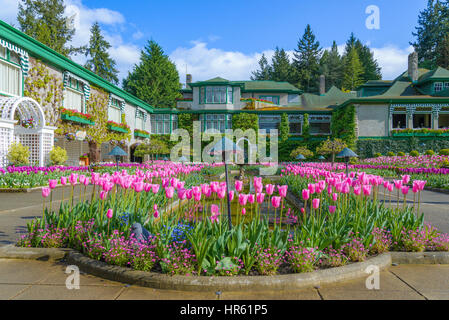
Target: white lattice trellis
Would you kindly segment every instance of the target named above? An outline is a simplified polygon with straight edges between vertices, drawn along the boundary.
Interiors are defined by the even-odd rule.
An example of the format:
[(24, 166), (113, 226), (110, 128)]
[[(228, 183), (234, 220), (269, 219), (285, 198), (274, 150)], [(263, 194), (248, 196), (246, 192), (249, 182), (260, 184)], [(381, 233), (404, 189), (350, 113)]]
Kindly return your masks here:
[(45, 116), (43, 111), (39, 104), (33, 99), (25, 97), (0, 97), (0, 166), (5, 167), (10, 163), (7, 159), (8, 150), (11, 144), (16, 141), (29, 148), (30, 152), (29, 163), (32, 165), (37, 165), (42, 166), (48, 163), (50, 150), (53, 148), (54, 138), (54, 127), (45, 126)]

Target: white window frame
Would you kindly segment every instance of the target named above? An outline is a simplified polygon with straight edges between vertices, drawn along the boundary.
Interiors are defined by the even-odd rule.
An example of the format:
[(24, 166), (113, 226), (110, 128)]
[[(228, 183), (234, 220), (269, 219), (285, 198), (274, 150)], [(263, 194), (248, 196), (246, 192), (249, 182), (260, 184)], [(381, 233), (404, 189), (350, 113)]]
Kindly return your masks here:
[[(21, 66), (9, 61), (4, 58), (0, 58), (0, 63), (4, 64), (5, 65), (9, 68), (14, 68), (18, 70), (19, 72), (18, 81), (19, 79), (18, 88), (18, 94), (16, 95), (15, 93), (7, 92), (0, 90), (0, 94), (1, 93), (7, 96), (23, 96), (23, 75)], [(9, 50), (5, 48), (6, 57), (8, 55), (7, 51)], [(10, 79), (7, 80), (10, 81)]]
[(73, 107), (69, 106), (67, 106), (67, 92), (69, 92), (70, 91), (75, 93), (81, 95), (81, 110), (80, 110), (76, 110), (84, 114), (85, 106), (85, 98), (84, 93), (75, 89), (69, 88), (71, 87), (67, 86), (64, 89), (64, 100), (63, 105), (64, 103), (64, 108), (68, 109), (75, 110)]
[[(434, 85), (434, 92), (439, 92), (444, 90), (444, 86), (443, 82), (435, 82)], [(437, 87), (439, 88), (437, 91)]]

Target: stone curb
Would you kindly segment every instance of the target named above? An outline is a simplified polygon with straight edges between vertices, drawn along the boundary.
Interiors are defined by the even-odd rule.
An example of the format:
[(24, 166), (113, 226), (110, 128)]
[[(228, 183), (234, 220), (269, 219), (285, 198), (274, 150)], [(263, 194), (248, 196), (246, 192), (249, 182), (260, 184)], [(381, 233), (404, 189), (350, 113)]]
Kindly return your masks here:
[(429, 187), (425, 187), (424, 190), (440, 193), (447, 194), (449, 194), (449, 190), (445, 189), (437, 188)]
[(61, 248), (29, 248), (17, 247), (13, 245), (8, 245), (0, 247), (0, 259), (25, 259), (45, 261), (57, 261), (63, 259), (71, 249)]
[(294, 289), (310, 287), (363, 277), (367, 276), (366, 270), (368, 266), (374, 265), (381, 269), (385, 269), (391, 265), (391, 257), (388, 253), (377, 256), (364, 262), (354, 263), (346, 266), (306, 273), (271, 276), (247, 276), (225, 277), (181, 276), (170, 276), (157, 273), (131, 270), (127, 268), (109, 265), (104, 262), (99, 261), (88, 258), (77, 252), (71, 251), (67, 256), (67, 263), (78, 266), (81, 270), (87, 273), (110, 280), (152, 288), (188, 291), (253, 290)]
[(401, 264), (449, 264), (449, 252), (390, 252), (392, 260), (392, 263)]
[[(34, 191), (38, 191), (42, 189), (44, 187), (48, 187), (46, 186), (38, 186), (40, 187), (26, 188), (0, 188), (0, 193), (29, 193)], [(56, 186), (55, 189), (63, 187), (63, 186), (59, 184), (59, 185)]]

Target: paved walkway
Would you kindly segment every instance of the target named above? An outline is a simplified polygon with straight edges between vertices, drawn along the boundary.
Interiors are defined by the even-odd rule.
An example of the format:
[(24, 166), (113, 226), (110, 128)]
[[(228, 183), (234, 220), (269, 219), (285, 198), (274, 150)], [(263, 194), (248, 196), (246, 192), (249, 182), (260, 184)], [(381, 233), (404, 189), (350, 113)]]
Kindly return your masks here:
[[(67, 289), (65, 283), (68, 276), (65, 272), (67, 266), (62, 263), (55, 263), (27, 260), (0, 259), (0, 299), (4, 300), (9, 299), (56, 299), (60, 300), (79, 299), (93, 300), (97, 299), (108, 300), (144, 299), (213, 300), (219, 298), (215, 292), (186, 292), (139, 287), (111, 281), (84, 274), (80, 275), (79, 289)], [(380, 273), (379, 290), (367, 289), (365, 283), (366, 279), (361, 279), (309, 289), (282, 291), (240, 292), (222, 292), (220, 296), (221, 300), (255, 300), (259, 299), (300, 300), (372, 299), (412, 300), (420, 300), (449, 299), (449, 265), (400, 265)]]

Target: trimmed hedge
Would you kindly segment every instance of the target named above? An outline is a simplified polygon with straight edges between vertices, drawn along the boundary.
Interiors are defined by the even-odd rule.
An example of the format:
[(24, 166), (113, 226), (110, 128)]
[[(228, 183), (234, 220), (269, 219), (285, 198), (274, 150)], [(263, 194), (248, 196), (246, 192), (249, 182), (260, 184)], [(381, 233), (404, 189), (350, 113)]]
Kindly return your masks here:
[(409, 137), (402, 139), (369, 139), (357, 140), (356, 145), (357, 154), (362, 158), (372, 158), (376, 152), (385, 155), (391, 152), (396, 154), (401, 151), (407, 153), (415, 150), (422, 154), (423, 154), (428, 150), (433, 150), (438, 153), (442, 149), (449, 149), (449, 139), (440, 138), (422, 139), (415, 137)]

